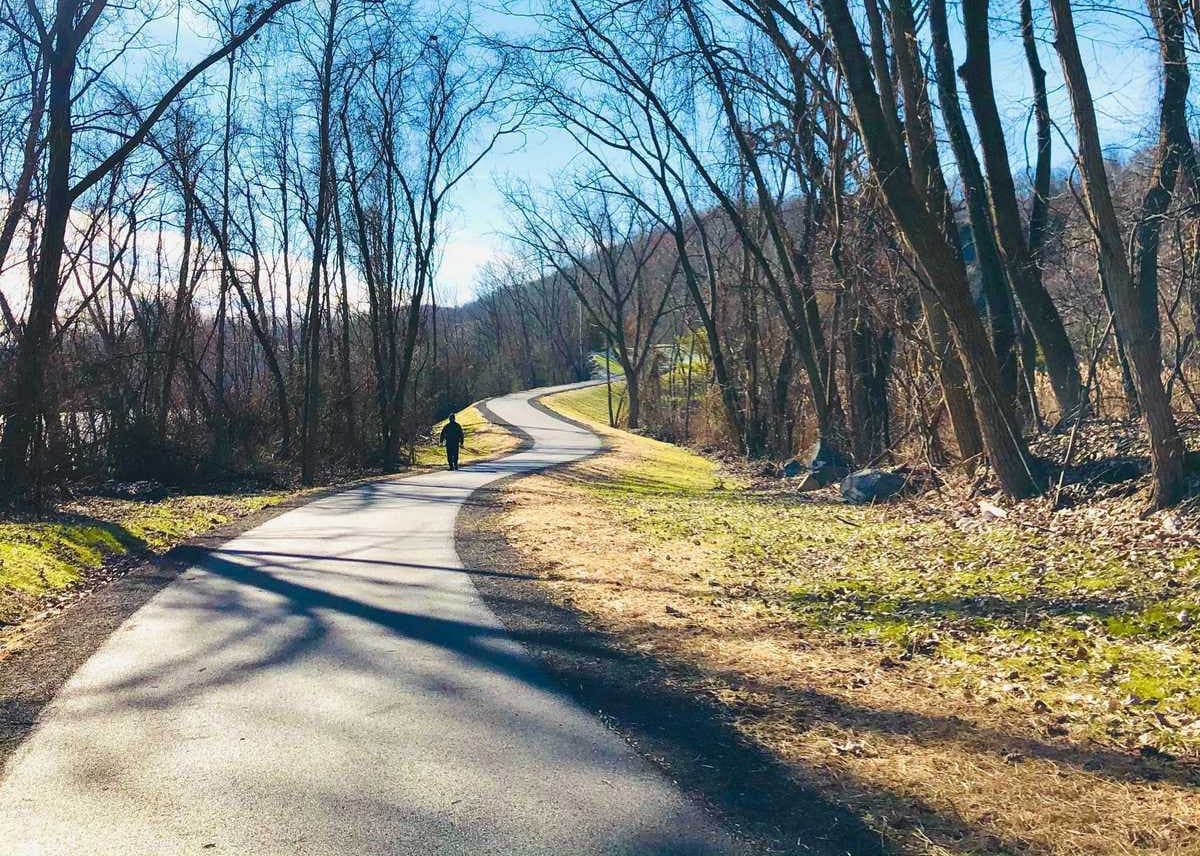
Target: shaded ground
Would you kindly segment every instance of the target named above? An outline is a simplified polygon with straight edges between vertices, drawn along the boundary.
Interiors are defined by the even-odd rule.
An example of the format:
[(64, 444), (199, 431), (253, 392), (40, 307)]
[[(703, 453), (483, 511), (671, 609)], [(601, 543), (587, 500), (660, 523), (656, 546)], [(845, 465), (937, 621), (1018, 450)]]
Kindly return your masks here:
[(621, 640), (590, 627), (582, 614), (551, 599), (519, 555), (498, 532), (503, 506), (493, 489), (481, 492), (459, 513), (456, 546), (483, 598), (514, 636), (563, 687), (687, 790), (716, 810), (731, 827), (777, 853), (885, 854), (883, 840), (847, 809), (832, 803), (778, 759), (747, 740), (729, 725), (724, 709), (708, 695), (692, 693), (688, 685), (699, 677), (693, 673), (681, 682), (678, 663), (673, 667), (621, 645)]
[[(291, 489), (268, 491), (238, 490), (204, 494), (172, 492), (154, 482), (111, 485), (108, 492), (68, 499), (42, 515), (0, 515), (0, 660), (21, 643), (26, 627), (38, 623), (39, 613), (52, 612), (81, 598), (126, 572), (147, 556), (163, 553), (180, 543), (295, 496), (317, 494)], [(486, 420), (475, 405), (459, 413), (466, 440), (459, 459), (465, 465), (509, 453), (520, 445), (519, 437)], [(444, 452), (432, 438), (414, 449), (415, 464), (405, 471), (406, 475), (446, 465)], [(344, 487), (356, 482), (345, 478), (337, 483)], [(387, 474), (367, 474), (367, 478), (388, 478)]]
[[(564, 607), (626, 654), (653, 661), (675, 693), (700, 700), (755, 757), (773, 758), (792, 780), (813, 785), (831, 801), (847, 806), (900, 850), (917, 853), (1196, 853), (1200, 839), (1200, 772), (1196, 765), (1197, 631), (1189, 609), (1200, 575), (1189, 538), (1172, 536), (1166, 518), (1116, 525), (1083, 509), (993, 517), (970, 499), (863, 509), (756, 490), (684, 451), (619, 432), (607, 432), (610, 453), (548, 476), (516, 482), (487, 519), (518, 553), (513, 572), (538, 578), (522, 595)], [(702, 755), (696, 763), (718, 767), (735, 762)], [(582, 414), (562, 399), (554, 405)]]

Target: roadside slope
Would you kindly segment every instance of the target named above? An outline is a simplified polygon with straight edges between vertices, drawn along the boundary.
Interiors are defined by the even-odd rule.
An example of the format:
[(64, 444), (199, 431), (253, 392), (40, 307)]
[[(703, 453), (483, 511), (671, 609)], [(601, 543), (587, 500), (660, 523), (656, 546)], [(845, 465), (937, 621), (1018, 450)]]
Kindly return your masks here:
[[(494, 551), (519, 580), (507, 596), (541, 603), (544, 615), (563, 614), (604, 639), (613, 659), (635, 658), (678, 696), (696, 699), (746, 749), (742, 762), (696, 743), (699, 768), (774, 769), (810, 793), (846, 807), (903, 852), (1107, 854), (1193, 854), (1200, 823), (1192, 669), (1200, 649), (1180, 613), (1197, 584), (1196, 560), (1185, 551), (1119, 549), (1063, 531), (1048, 533), (970, 517), (949, 519), (914, 506), (859, 507), (809, 499), (718, 473), (712, 463), (675, 447), (594, 424), (611, 449), (604, 455), (513, 484), (487, 516)], [(546, 403), (579, 420), (597, 412), (594, 392), (547, 398)], [(583, 674), (596, 663), (559, 651), (561, 671)], [(636, 688), (647, 673), (617, 673), (600, 680)], [(803, 804), (798, 798), (790, 822), (803, 826)]]

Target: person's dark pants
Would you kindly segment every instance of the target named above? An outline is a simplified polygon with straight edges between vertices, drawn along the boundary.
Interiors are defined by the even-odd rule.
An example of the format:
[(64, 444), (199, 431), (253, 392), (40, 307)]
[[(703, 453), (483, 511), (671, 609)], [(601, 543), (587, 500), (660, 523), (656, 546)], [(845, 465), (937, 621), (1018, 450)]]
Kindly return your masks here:
[(449, 468), (452, 470), (458, 470), (459, 447), (454, 445), (447, 445), (446, 449)]

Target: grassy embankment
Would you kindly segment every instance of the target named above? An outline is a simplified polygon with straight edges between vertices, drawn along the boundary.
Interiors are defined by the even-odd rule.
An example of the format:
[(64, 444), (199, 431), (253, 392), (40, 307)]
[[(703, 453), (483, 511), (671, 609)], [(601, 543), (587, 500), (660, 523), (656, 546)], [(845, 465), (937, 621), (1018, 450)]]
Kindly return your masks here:
[[(475, 406), (471, 406), (456, 414), (464, 433), (464, 444), (460, 452), (459, 463), (463, 465), (509, 452), (518, 447), (520, 442), (517, 437), (505, 429), (487, 421)], [(441, 421), (433, 427), (430, 442), (418, 446), (415, 451), (415, 466), (420, 467), (436, 467), (447, 465), (444, 449), (437, 442), (438, 435), (447, 422)]]
[(1200, 853), (1200, 584), (1200, 551), (1106, 526), (1081, 512), (1047, 528), (930, 507), (919, 499), (883, 508), (852, 506), (752, 488), (683, 449), (607, 428), (603, 387), (561, 394), (545, 402), (565, 415), (591, 422), (607, 439), (612, 451), (562, 472), (517, 482), (502, 521), (507, 537), (543, 577), (549, 591), (631, 646), (705, 675), (692, 689), (718, 699), (734, 727), (859, 814), (902, 850), (917, 853), (1033, 852), (1085, 854)]
[(125, 556), (162, 553), (181, 542), (230, 521), (282, 501), (290, 494), (277, 492), (245, 494), (179, 495), (155, 501), (126, 499), (88, 498), (65, 504), (45, 520), (0, 522), (0, 630), (82, 587), (109, 562)]
[[(296, 495), (297, 490), (240, 494), (178, 495), (155, 501), (129, 500), (91, 497), (64, 504), (44, 520), (0, 520), (0, 641), (5, 630), (35, 612), (78, 595), (103, 576), (106, 568), (121, 558), (163, 553), (181, 542)], [(507, 431), (487, 423), (474, 406), (458, 415), (468, 438), (460, 461), (467, 463), (514, 449), (519, 441)], [(445, 463), (444, 452), (434, 444), (426, 443), (416, 448), (416, 469), (428, 469)]]

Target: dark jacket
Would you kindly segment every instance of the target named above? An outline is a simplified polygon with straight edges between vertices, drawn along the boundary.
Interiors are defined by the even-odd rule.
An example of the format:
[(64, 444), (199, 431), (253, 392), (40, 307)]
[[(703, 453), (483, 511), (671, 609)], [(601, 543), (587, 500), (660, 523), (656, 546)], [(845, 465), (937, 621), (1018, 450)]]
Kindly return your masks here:
[(440, 436), (440, 442), (447, 447), (458, 447), (464, 444), (464, 433), (460, 425), (456, 422), (448, 422), (441, 431)]

